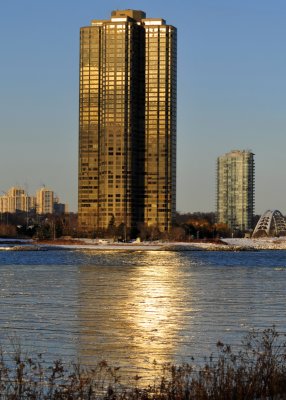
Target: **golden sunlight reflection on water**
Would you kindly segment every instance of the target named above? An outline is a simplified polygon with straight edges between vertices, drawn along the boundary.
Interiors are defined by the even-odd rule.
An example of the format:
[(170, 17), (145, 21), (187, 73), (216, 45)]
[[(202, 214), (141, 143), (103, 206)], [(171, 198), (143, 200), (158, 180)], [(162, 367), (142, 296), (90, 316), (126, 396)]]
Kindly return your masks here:
[(176, 353), (176, 344), (180, 323), (183, 319), (181, 303), (180, 282), (181, 275), (179, 270), (180, 258), (176, 253), (146, 252), (144, 256), (144, 263), (127, 268), (117, 267), (94, 268), (90, 266), (81, 267), (80, 274), (80, 319), (81, 329), (79, 349), (80, 356), (87, 362), (94, 363), (95, 358), (99, 359), (104, 358), (115, 362), (133, 371), (152, 368), (153, 360), (155, 360), (160, 364), (170, 361), (170, 354)]
[(205, 356), (215, 353), (217, 340), (238, 346), (242, 337), (254, 327), (259, 329), (275, 325), (282, 332), (286, 332), (285, 316), (286, 312), (285, 297), (286, 293), (285, 252), (162, 252), (158, 251), (128, 252), (117, 251), (75, 252), (52, 251), (48, 252), (6, 252), (0, 260), (0, 343), (9, 349), (9, 337), (14, 336), (21, 338), (21, 345), (27, 354), (40, 352), (48, 363), (60, 357), (65, 361), (79, 359), (83, 364), (92, 366), (104, 359), (110, 365), (121, 366), (125, 372), (153, 378), (153, 359), (160, 363), (170, 362), (178, 364), (191, 361), (194, 356), (196, 364), (203, 362)]

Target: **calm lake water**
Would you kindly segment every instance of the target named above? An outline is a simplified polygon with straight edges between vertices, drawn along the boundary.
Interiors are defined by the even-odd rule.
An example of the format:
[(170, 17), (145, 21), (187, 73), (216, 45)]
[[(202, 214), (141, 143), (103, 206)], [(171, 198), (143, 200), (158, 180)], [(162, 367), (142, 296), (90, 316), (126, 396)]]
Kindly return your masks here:
[(45, 360), (50, 361), (61, 357), (66, 361), (79, 359), (83, 364), (92, 365), (103, 358), (113, 365), (120, 365), (128, 371), (138, 372), (148, 375), (154, 359), (159, 363), (170, 362), (178, 363), (190, 361), (192, 355), (198, 360), (214, 351), (217, 340), (237, 345), (246, 333), (253, 328), (263, 329), (275, 324), (278, 330), (286, 333), (286, 251), (234, 252), (163, 252), (159, 251), (125, 252), (86, 252), (76, 251), (10, 252), (0, 251), (0, 342), (8, 349), (12, 341), (19, 341), (23, 349), (30, 353), (42, 353)]

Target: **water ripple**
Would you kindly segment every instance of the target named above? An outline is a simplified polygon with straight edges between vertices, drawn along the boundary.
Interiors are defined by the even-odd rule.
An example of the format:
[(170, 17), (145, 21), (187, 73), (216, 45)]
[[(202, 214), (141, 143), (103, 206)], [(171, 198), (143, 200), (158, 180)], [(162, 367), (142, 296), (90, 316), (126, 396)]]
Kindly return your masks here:
[(17, 336), (24, 350), (44, 353), (48, 361), (60, 357), (66, 360), (78, 358), (85, 364), (90, 365), (103, 358), (114, 364), (123, 366), (127, 370), (147, 374), (152, 370), (154, 358), (158, 363), (189, 361), (192, 356), (199, 358), (212, 352), (218, 339), (231, 344), (238, 344), (242, 336), (252, 328), (264, 328), (275, 324), (279, 330), (285, 331), (285, 292), (286, 266), (285, 251), (231, 253), (227, 252), (104, 252), (50, 251), (46, 252), (0, 252), (0, 340), (7, 347), (11, 339)]

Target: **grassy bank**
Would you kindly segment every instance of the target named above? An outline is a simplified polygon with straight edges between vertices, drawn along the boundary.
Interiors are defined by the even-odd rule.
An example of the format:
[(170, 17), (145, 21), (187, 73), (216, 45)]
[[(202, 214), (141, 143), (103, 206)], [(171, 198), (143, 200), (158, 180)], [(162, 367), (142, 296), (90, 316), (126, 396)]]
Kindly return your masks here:
[(0, 361), (0, 399), (67, 399), (145, 400), (152, 399), (169, 400), (173, 399), (208, 400), (286, 399), (286, 342), (285, 335), (278, 334), (274, 327), (261, 332), (251, 332), (243, 339), (239, 352), (233, 352), (231, 347), (220, 342), (217, 343), (217, 353), (209, 358), (199, 370), (195, 363), (178, 366), (166, 365), (162, 367), (160, 374), (154, 378), (153, 383), (146, 387), (142, 387), (139, 375), (130, 379), (130, 385), (121, 384), (120, 369), (111, 367), (104, 361), (100, 362), (93, 368), (87, 369), (77, 364), (64, 365), (60, 360), (55, 361), (52, 366), (46, 367), (40, 354), (33, 358), (22, 355), (20, 350), (16, 349), (11, 358), (7, 359), (2, 350)]

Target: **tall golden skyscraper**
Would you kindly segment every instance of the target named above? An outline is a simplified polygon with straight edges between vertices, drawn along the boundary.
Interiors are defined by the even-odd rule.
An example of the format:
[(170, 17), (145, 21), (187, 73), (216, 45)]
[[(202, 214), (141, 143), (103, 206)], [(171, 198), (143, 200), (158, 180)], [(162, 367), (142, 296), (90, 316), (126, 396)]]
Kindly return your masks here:
[(127, 229), (136, 230), (139, 224), (144, 223), (148, 226), (156, 226), (162, 231), (168, 231), (172, 224), (176, 208), (176, 47), (177, 38), (175, 27), (166, 24), (164, 20), (147, 18), (144, 12), (135, 10), (112, 11), (111, 20), (92, 20), (91, 26), (80, 28), (80, 96), (79, 121), (79, 226), (82, 231), (93, 232), (113, 226), (123, 226)]

